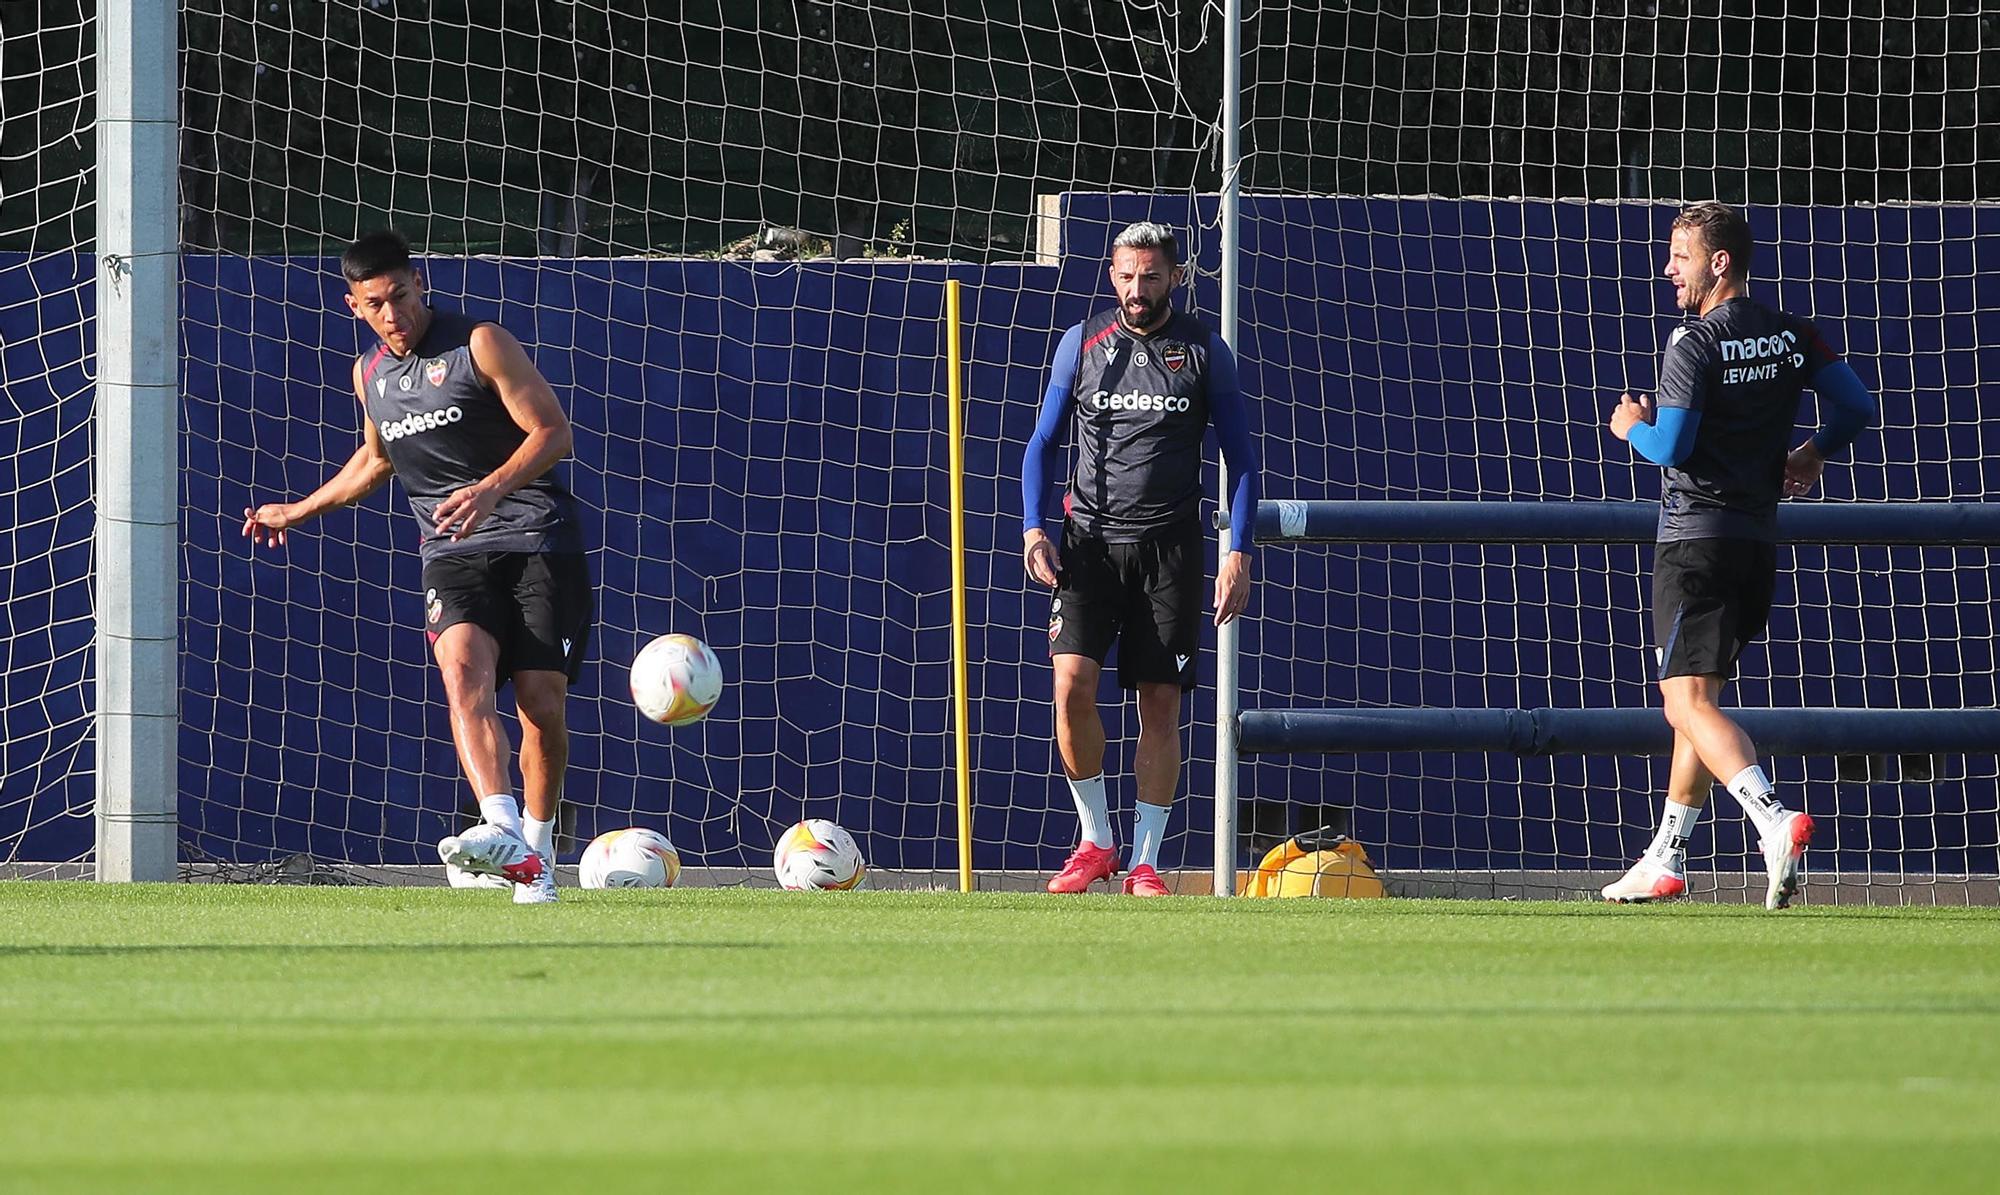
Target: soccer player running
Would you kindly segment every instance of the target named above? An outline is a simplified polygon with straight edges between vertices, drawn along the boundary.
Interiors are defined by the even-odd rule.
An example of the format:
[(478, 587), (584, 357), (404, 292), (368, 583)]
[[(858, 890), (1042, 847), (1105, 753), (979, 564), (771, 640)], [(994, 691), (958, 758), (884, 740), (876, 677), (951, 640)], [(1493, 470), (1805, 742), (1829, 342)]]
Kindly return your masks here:
[[(386, 230), (356, 240), (341, 259), (348, 306), (381, 340), (353, 364), (352, 386), (364, 413), (361, 445), (334, 476), (301, 500), (246, 509), (243, 533), (257, 543), (282, 546), (290, 529), (329, 510), (357, 503), (397, 475), (421, 529), (425, 626), (445, 685), (454, 742), (483, 814), (483, 824), (437, 844), (447, 866), (513, 881), (516, 903), (554, 902), (553, 831), (568, 752), (565, 700), (578, 674), (595, 612), (573, 497), (551, 470), (571, 451), (572, 429), (551, 388), (514, 337), (497, 324), (430, 307), (405, 239)], [(497, 686), (512, 679), (522, 730), (519, 758), (527, 818), (513, 795), (507, 733), (495, 707)]]
[[(1657, 394), (1651, 402), (1623, 394), (1609, 420), (1609, 431), (1666, 471), (1654, 566), (1652, 601), (1659, 684), (1675, 744), (1663, 815), (1652, 844), (1624, 877), (1602, 889), (1604, 899), (1625, 904), (1670, 899), (1686, 892), (1685, 851), (1715, 778), (1722, 778), (1758, 830), (1768, 874), (1767, 909), (1787, 908), (1798, 891), (1801, 859), (1815, 828), (1809, 814), (1785, 808), (1760, 765), (1750, 738), (1716, 705), (1745, 645), (1764, 630), (1775, 587), (1775, 521), (1779, 497), (1804, 495), (1819, 481), (1825, 461), (1837, 457), (1874, 418), (1875, 398), (1808, 321), (1761, 304), (1747, 295), (1752, 236), (1743, 215), (1724, 204), (1698, 203), (1673, 221), (1665, 277), (1675, 285), (1678, 307), (1699, 317), (1672, 332), (1663, 357)], [(1823, 398), (1823, 428), (1787, 453), (1805, 386)]]
[[(1115, 238), (1109, 274), (1119, 305), (1069, 329), (1057, 347), (1038, 423), (1023, 455), (1024, 563), (1031, 578), (1055, 590), (1048, 626), (1058, 748), (1081, 823), (1080, 843), (1047, 886), (1052, 893), (1078, 893), (1119, 873), (1103, 772), (1105, 733), (1097, 702), (1101, 668), (1114, 639), (1120, 643), (1119, 684), (1137, 692), (1140, 726), (1136, 755), (1137, 798), (1124, 892), (1144, 897), (1168, 894), (1157, 872), (1158, 853), (1177, 788), (1183, 695), (1195, 686), (1205, 537), (1199, 515), (1204, 434), (1212, 421), (1231, 477), (1231, 549), (1220, 561), (1212, 605), (1218, 627), (1241, 614), (1249, 599), (1258, 467), (1231, 347), (1196, 318), (1173, 310), (1172, 293), (1184, 276), (1175, 235), (1164, 225), (1142, 221), (1126, 228)], [(1043, 527), (1048, 471), (1066, 421), (1077, 449), (1059, 548)]]

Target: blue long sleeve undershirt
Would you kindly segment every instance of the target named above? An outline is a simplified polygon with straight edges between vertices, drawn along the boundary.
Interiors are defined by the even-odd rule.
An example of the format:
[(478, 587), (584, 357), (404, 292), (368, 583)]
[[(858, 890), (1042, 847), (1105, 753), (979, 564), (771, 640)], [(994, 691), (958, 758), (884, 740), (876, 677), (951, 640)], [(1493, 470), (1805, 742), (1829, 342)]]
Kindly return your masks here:
[(1836, 361), (1820, 370), (1812, 381), (1813, 389), (1831, 405), (1823, 411), (1824, 425), (1812, 438), (1824, 459), (1834, 459), (1848, 448), (1860, 432), (1873, 424), (1877, 411), (1876, 399), (1846, 361)]
[(1211, 419), (1231, 482), (1229, 506), (1232, 550), (1246, 553), (1250, 552), (1259, 491), (1259, 465), (1249, 427), (1234, 352), (1219, 333), (1212, 333), (1209, 351), (1209, 399)]
[(1064, 421), (1068, 418), (1073, 397), (1071, 389), (1080, 353), (1082, 330), (1080, 325), (1071, 327), (1059, 343), (1050, 367), (1050, 378), (1036, 426), (1024, 453), (1022, 471), (1023, 533), (1042, 527), (1050, 469)]
[[(1876, 414), (1876, 400), (1846, 361), (1836, 361), (1820, 369), (1810, 383), (1815, 392), (1828, 401), (1824, 425), (1812, 438), (1824, 459), (1833, 459), (1848, 448), (1860, 432), (1872, 424)], [(1628, 443), (1651, 463), (1667, 467), (1678, 466), (1691, 454), (1701, 419), (1700, 411), (1677, 407), (1657, 408), (1653, 424), (1635, 424), (1628, 433)]]
[[(1208, 396), (1211, 418), (1231, 481), (1230, 516), (1232, 550), (1248, 553), (1251, 549), (1259, 487), (1259, 467), (1240, 387), (1236, 358), (1219, 334), (1210, 334)], [(1022, 471), (1023, 532), (1041, 528), (1050, 467), (1074, 398), (1071, 388), (1081, 349), (1081, 326), (1070, 328), (1059, 343), (1050, 367), (1050, 377), (1037, 423), (1024, 452)]]
[(1635, 423), (1627, 434), (1628, 443), (1648, 461), (1666, 467), (1673, 467), (1683, 462), (1692, 451), (1700, 421), (1700, 412), (1682, 407), (1656, 408), (1653, 423)]

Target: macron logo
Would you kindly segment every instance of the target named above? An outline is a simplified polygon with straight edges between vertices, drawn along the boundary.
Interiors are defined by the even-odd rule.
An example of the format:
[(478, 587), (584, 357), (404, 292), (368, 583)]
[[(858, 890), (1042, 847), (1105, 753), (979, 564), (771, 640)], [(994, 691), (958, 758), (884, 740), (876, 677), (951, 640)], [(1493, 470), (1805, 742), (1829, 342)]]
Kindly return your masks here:
[(1191, 657), (1187, 655), (1181, 655), (1177, 654), (1175, 657), (1178, 669), (1185, 670)]
[(1723, 361), (1754, 360), (1780, 356), (1790, 353), (1796, 344), (1796, 335), (1788, 330), (1776, 335), (1719, 341)]
[(460, 405), (454, 404), (444, 409), (421, 413), (413, 413), (394, 421), (386, 420), (380, 422), (379, 429), (384, 442), (391, 442), (404, 437), (417, 434), (462, 421), (464, 413)]

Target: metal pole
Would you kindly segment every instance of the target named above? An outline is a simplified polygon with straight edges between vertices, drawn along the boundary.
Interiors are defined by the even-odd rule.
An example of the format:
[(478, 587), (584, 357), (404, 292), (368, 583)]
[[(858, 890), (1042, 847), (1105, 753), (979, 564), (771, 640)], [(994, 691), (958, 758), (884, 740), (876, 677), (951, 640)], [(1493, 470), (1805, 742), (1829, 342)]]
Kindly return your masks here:
[(96, 625), (96, 864), (100, 881), (173, 880), (177, 871), (178, 362), (177, 93), (178, 6), (145, 0), (97, 0), (97, 150)]
[[(1242, 0), (1223, 0), (1224, 66), (1222, 129), (1223, 141), (1222, 186), (1220, 198), (1221, 254), (1220, 268), (1221, 336), (1234, 349), (1238, 343), (1239, 231), (1241, 144), (1241, 68)], [(1239, 703), (1238, 686), (1239, 618), (1218, 630), (1216, 692), (1213, 892), (1222, 898), (1236, 895), (1238, 765), (1234, 729)], [(1218, 559), (1229, 550), (1228, 511), (1228, 482), (1226, 466), (1220, 471), (1219, 506), (1225, 522), (1219, 533)]]

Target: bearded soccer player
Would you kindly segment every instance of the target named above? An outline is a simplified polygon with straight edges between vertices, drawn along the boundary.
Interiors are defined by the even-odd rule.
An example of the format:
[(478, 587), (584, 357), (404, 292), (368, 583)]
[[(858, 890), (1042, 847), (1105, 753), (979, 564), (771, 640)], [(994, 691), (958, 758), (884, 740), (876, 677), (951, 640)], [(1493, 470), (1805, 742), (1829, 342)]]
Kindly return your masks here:
[[(425, 625), (446, 690), (455, 747), (483, 814), (482, 824), (438, 843), (446, 867), (512, 882), (516, 903), (554, 902), (553, 830), (568, 753), (567, 689), (577, 679), (594, 616), (591, 585), (573, 498), (552, 470), (571, 450), (573, 432), (552, 390), (514, 337), (496, 324), (428, 306), (423, 280), (401, 235), (383, 230), (356, 241), (341, 259), (348, 306), (381, 341), (354, 362), (351, 385), (363, 412), (361, 446), (334, 476), (302, 500), (247, 509), (242, 533), (261, 545), (282, 546), (289, 530), (329, 510), (356, 503), (398, 476), (421, 529)], [(496, 689), (511, 679), (523, 733), (519, 757), (526, 817), (513, 794), (507, 732), (496, 710)]]
[[(1078, 893), (1119, 873), (1103, 772), (1105, 733), (1097, 702), (1101, 668), (1116, 640), (1120, 686), (1137, 692), (1140, 726), (1135, 763), (1137, 794), (1125, 893), (1155, 897), (1168, 891), (1157, 872), (1158, 854), (1178, 783), (1182, 699), (1195, 685), (1205, 538), (1199, 518), (1204, 435), (1212, 422), (1231, 477), (1231, 548), (1220, 561), (1212, 606), (1216, 626), (1240, 616), (1249, 599), (1258, 467), (1232, 350), (1195, 317), (1174, 311), (1171, 295), (1184, 276), (1176, 238), (1169, 228), (1151, 222), (1130, 225), (1115, 238), (1109, 276), (1119, 305), (1069, 329), (1056, 350), (1041, 413), (1022, 463), (1025, 567), (1032, 578), (1055, 591), (1049, 624), (1058, 749), (1081, 823), (1079, 844), (1047, 886), (1054, 893)], [(1065, 424), (1070, 426), (1076, 452), (1059, 547), (1043, 526), (1048, 473)]]
[[(1668, 792), (1656, 838), (1626, 876), (1602, 889), (1604, 899), (1625, 904), (1670, 899), (1686, 892), (1685, 850), (1715, 779), (1722, 778), (1758, 830), (1768, 877), (1766, 908), (1786, 909), (1798, 893), (1801, 860), (1815, 829), (1810, 815), (1783, 805), (1745, 733), (1716, 703), (1746, 644), (1764, 630), (1775, 587), (1775, 515), (1780, 497), (1804, 495), (1819, 481), (1825, 461), (1838, 457), (1875, 416), (1875, 398), (1808, 321), (1757, 302), (1747, 292), (1753, 238), (1742, 214), (1719, 203), (1690, 206), (1673, 222), (1665, 277), (1675, 285), (1678, 308), (1699, 317), (1672, 332), (1663, 358), (1658, 392), (1651, 402), (1623, 394), (1609, 421), (1609, 431), (1666, 472), (1653, 575), (1653, 620), (1660, 689), (1675, 736)], [(1804, 387), (1819, 394), (1825, 426), (1787, 453)]]

